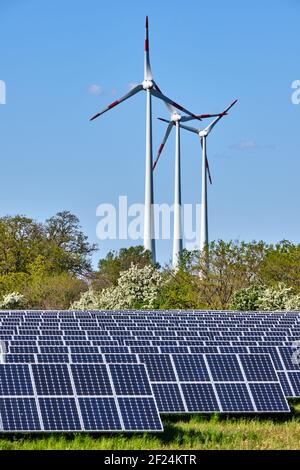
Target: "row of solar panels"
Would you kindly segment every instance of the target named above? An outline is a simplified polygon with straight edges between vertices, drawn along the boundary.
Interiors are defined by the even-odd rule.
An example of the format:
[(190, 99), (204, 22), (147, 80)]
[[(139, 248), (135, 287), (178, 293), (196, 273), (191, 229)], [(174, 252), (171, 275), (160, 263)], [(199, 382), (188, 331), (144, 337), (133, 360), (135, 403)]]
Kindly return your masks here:
[(289, 412), (289, 407), (269, 355), (238, 354), (194, 355), (150, 355), (138, 356), (141, 364), (125, 363), (109, 364), (105, 363), (37, 364), (0, 364), (0, 431), (7, 431), (75, 431), (79, 430), (98, 431), (151, 431), (163, 430), (158, 413), (206, 413), (219, 412), (228, 413)]
[[(278, 348), (268, 354), (260, 354), (269, 348), (257, 348), (258, 354), (253, 354), (251, 348), (240, 350), (248, 345), (292, 344), (291, 340), (297, 339), (295, 326), (299, 316), (276, 314), (264, 319), (264, 314), (253, 317), (246, 328), (253, 328), (254, 335), (245, 333), (243, 325), (227, 335), (213, 335), (212, 342), (204, 329), (215, 328), (220, 323), (229, 325), (223, 314), (206, 314), (207, 325), (202, 312), (192, 318), (191, 312), (105, 312), (39, 312), (0, 312), (0, 334), (12, 330), (14, 334), (2, 335), (9, 353), (1, 357), (7, 362), (0, 366), (0, 431), (25, 430), (91, 430), (106, 431), (162, 430), (157, 408), (161, 413), (198, 412), (285, 412), (289, 410), (285, 396), (298, 396), (299, 370), (286, 368), (291, 348), (282, 351)], [(52, 321), (53, 316), (59, 318), (59, 326), (45, 328), (40, 324), (40, 319)], [(219, 349), (236, 342), (239, 349), (228, 353)], [(13, 321), (22, 319), (17, 328), (2, 319)], [(104, 332), (102, 337), (96, 330), (95, 319)], [(103, 392), (102, 385), (110, 383), (109, 391)], [(158, 336), (158, 332), (169, 330), (170, 334)], [(255, 337), (255, 328), (260, 328), (260, 334)], [(109, 380), (102, 378), (106, 369)], [(234, 314), (230, 320), (243, 318)], [(143, 379), (139, 378), (141, 373), (141, 366), (144, 371)], [(31, 383), (30, 394), (25, 390)], [(120, 371), (113, 377), (115, 368)], [(121, 380), (122, 388), (117, 388)]]
[(172, 326), (164, 325), (155, 326), (150, 324), (141, 326), (122, 324), (124, 325), (95, 325), (91, 324), (75, 325), (67, 323), (55, 324), (51, 323), (39, 324), (28, 322), (19, 325), (4, 323), (6, 324), (0, 324), (0, 328), (7, 334), (14, 332), (19, 334), (23, 334), (27, 331), (32, 330), (39, 334), (43, 332), (52, 331), (61, 334), (74, 331), (76, 335), (84, 334), (84, 332), (96, 332), (93, 334), (102, 334), (127, 332), (131, 334), (167, 335), (182, 336), (211, 336), (221, 337), (234, 335), (245, 336), (256, 336), (254, 335), (266, 336), (270, 335), (277, 336), (288, 336), (300, 334), (300, 327), (286, 328), (286, 329), (275, 327), (240, 328), (236, 327), (204, 327), (200, 325), (187, 326), (181, 325)]
[(103, 353), (75, 353), (25, 354), (11, 354), (9, 353), (5, 355), (5, 363), (101, 363), (105, 362), (110, 363), (115, 363), (119, 362), (130, 363), (144, 362), (143, 358), (151, 356), (155, 357), (159, 356), (164, 357), (171, 354), (184, 357), (187, 356), (193, 357), (198, 354), (238, 354), (253, 355), (268, 354), (272, 361), (276, 372), (284, 391), (285, 396), (292, 398), (300, 397), (300, 361), (294, 361), (297, 357), (290, 349), (286, 348), (256, 348), (225, 348), (214, 348), (213, 352), (210, 348), (203, 348), (199, 351), (184, 351), (176, 349), (162, 352), (144, 352), (146, 351), (125, 352), (116, 348), (112, 351)]

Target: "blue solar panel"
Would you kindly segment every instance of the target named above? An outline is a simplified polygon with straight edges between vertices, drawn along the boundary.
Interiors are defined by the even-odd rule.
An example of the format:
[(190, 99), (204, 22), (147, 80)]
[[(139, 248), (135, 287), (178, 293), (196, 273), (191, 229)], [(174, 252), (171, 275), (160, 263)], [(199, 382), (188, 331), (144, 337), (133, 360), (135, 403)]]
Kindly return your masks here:
[(39, 418), (35, 400), (32, 398), (0, 398), (0, 431), (36, 431), (41, 430), (41, 425)]
[(23, 364), (0, 364), (0, 395), (2, 396), (33, 395), (33, 390), (31, 382), (30, 373), (27, 365)]
[(45, 395), (43, 396), (52, 395), (59, 396), (72, 395), (73, 393), (71, 381), (67, 364), (32, 364), (32, 368), (33, 376), (35, 381), (36, 391), (38, 395)]
[(278, 378), (273, 365), (271, 359), (268, 355), (248, 354), (241, 354), (239, 356), (247, 381), (257, 381), (261, 382), (278, 381)]
[(257, 411), (262, 412), (269, 412), (274, 411), (278, 412), (280, 411), (285, 412), (289, 412), (290, 410), (287, 402), (283, 395), (282, 389), (279, 383), (250, 383), (249, 385), (252, 395), (254, 399)]
[(210, 380), (206, 366), (203, 356), (190, 354), (191, 355), (173, 355), (174, 366), (175, 365), (179, 380), (183, 382), (188, 381), (210, 381)]
[(292, 387), (288, 377), (288, 373), (286, 372), (277, 372), (278, 377), (284, 393), (285, 397), (293, 397), (297, 396), (295, 392)]
[(72, 354), (71, 357), (71, 362), (76, 363), (104, 363), (103, 358), (101, 354)]
[(109, 367), (112, 379), (114, 384), (115, 390), (117, 395), (151, 395), (152, 393), (151, 387), (149, 381), (145, 368), (143, 364), (136, 364), (134, 368), (129, 364), (111, 364)]
[(169, 382), (176, 381), (176, 378), (171, 360), (169, 355), (155, 354), (140, 354), (139, 357), (140, 362), (146, 365), (149, 376), (151, 382)]
[(137, 363), (138, 361), (138, 359), (136, 355), (134, 354), (106, 354), (105, 357), (105, 362), (108, 363)]
[(182, 389), (187, 407), (187, 412), (195, 412), (206, 413), (217, 412), (221, 411), (212, 385), (211, 384), (191, 383), (182, 383)]
[(185, 408), (180, 391), (179, 385), (175, 383), (153, 383), (152, 386), (153, 391), (157, 404), (159, 412), (166, 413), (175, 413), (186, 412)]
[(121, 431), (122, 427), (118, 413), (117, 407), (114, 399), (109, 397), (90, 397), (86, 398), (79, 398), (79, 403), (81, 411), (82, 417), (83, 422), (85, 430), (90, 431)]
[(243, 383), (218, 383), (215, 386), (216, 390), (223, 412), (251, 412), (255, 411), (247, 386)]
[(235, 382), (240, 381), (244, 381), (243, 375), (238, 361), (237, 356), (228, 354), (209, 354), (206, 356), (208, 365), (212, 375), (212, 379), (216, 381), (230, 381)]
[(73, 398), (56, 398), (52, 397), (50, 398), (40, 398), (39, 401), (42, 419), (44, 424), (44, 429), (47, 431), (78, 431), (82, 429), (79, 417), (75, 399)]
[(294, 372), (287, 372), (288, 377), (291, 385), (293, 389), (293, 397), (300, 397), (300, 371), (296, 372), (296, 371)]
[(131, 398), (127, 397), (121, 397), (118, 401), (123, 420), (125, 430), (132, 431), (151, 431), (155, 430), (160, 431), (162, 430), (162, 425), (158, 413), (156, 404), (153, 398), (149, 397), (135, 397)]
[(71, 367), (75, 387), (77, 395), (112, 395), (112, 390), (110, 381), (107, 369), (105, 365), (99, 364), (72, 364)]

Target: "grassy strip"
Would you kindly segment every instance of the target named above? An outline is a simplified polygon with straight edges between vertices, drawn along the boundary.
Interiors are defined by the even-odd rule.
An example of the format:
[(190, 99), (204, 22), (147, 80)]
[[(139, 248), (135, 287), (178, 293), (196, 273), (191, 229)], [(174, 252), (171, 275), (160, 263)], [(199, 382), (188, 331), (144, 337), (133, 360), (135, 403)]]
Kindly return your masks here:
[(300, 449), (300, 401), (291, 403), (293, 410), (292, 415), (272, 416), (239, 417), (215, 415), (208, 417), (198, 415), (175, 417), (165, 417), (163, 421), (165, 430), (163, 434), (78, 434), (68, 434), (32, 435), (0, 435), (0, 450), (94, 450), (98, 449), (111, 450), (137, 450), (142, 449), (151, 450), (168, 449), (172, 450), (217, 449)]

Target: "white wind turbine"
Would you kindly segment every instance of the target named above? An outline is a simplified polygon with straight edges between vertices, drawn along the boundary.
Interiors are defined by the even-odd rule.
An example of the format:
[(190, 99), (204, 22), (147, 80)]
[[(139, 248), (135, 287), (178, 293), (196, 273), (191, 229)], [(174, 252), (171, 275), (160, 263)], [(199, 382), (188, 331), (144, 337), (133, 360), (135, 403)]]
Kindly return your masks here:
[(141, 91), (146, 91), (146, 158), (145, 181), (145, 201), (144, 224), (144, 248), (150, 251), (154, 263), (155, 261), (155, 250), (154, 223), (153, 204), (154, 200), (153, 191), (153, 171), (152, 167), (153, 163), (152, 138), (152, 96), (156, 97), (175, 108), (180, 110), (197, 120), (197, 116), (186, 109), (163, 94), (155, 81), (154, 81), (150, 65), (149, 50), (148, 21), (148, 17), (146, 17), (146, 33), (144, 49), (144, 79), (142, 83), (136, 86), (128, 93), (121, 98), (108, 105), (105, 109), (91, 117), (91, 121), (95, 119), (119, 104)]
[[(169, 123), (163, 140), (158, 150), (156, 159), (153, 165), (153, 170), (154, 170), (173, 127), (174, 125), (176, 129), (175, 146), (175, 166), (174, 189), (174, 217), (173, 240), (173, 245), (172, 264), (174, 270), (178, 269), (180, 258), (180, 254), (182, 251), (183, 246), (182, 225), (181, 202), (181, 157), (180, 134), (181, 122), (186, 122), (194, 119), (194, 117), (188, 116), (182, 116), (177, 112), (175, 108), (170, 105), (167, 105), (171, 113), (170, 121), (164, 121)], [(212, 117), (220, 116), (220, 114), (202, 114), (196, 116), (199, 120)]]
[[(219, 114), (217, 118), (204, 129), (199, 129), (187, 126), (183, 124), (179, 123), (179, 126), (184, 129), (197, 134), (200, 138), (202, 149), (202, 196), (201, 205), (200, 224), (201, 222), (200, 231), (200, 244), (199, 246), (201, 252), (208, 244), (208, 219), (207, 196), (207, 176), (209, 177), (210, 183), (212, 183), (208, 160), (207, 157), (207, 148), (206, 141), (207, 137), (215, 126), (220, 120), (223, 116), (227, 115), (229, 110), (235, 105), (238, 100), (234, 100), (223, 112)], [(160, 118), (159, 119), (169, 124), (166, 133), (167, 139), (174, 123), (164, 119)], [(182, 118), (182, 121), (186, 121), (191, 119), (186, 116)]]

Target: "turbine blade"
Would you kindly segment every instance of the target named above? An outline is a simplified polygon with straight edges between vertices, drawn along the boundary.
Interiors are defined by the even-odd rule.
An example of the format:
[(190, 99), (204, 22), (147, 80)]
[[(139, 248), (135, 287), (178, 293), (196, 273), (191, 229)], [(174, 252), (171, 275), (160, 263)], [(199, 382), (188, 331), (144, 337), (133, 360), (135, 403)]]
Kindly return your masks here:
[(223, 116), (227, 115), (229, 110), (235, 105), (238, 100), (235, 100), (212, 122), (209, 126), (207, 126), (205, 130), (206, 130), (208, 134), (211, 132), (211, 131)]
[[(165, 104), (170, 113), (173, 114), (176, 110), (176, 108), (168, 103), (165, 102)], [(156, 90), (160, 93), (162, 93), (161, 89), (159, 87), (155, 81), (153, 79), (152, 81)]]
[[(198, 118), (204, 119), (209, 118), (223, 116), (224, 114), (222, 113), (218, 113), (220, 114), (202, 114), (198, 115), (197, 114)], [(193, 117), (189, 116), (182, 116), (181, 121), (182, 122), (187, 122), (194, 119)], [(225, 114), (227, 114), (226, 112)]]
[(180, 127), (184, 129), (197, 134), (198, 136), (200, 131), (198, 129), (188, 126), (180, 124)]
[(173, 106), (177, 109), (193, 117), (194, 119), (201, 120), (201, 119), (179, 104), (175, 102), (162, 93), (153, 88), (152, 87), (151, 92), (152, 94), (166, 103), (168, 103), (172, 106)]
[(149, 40), (148, 21), (148, 16), (146, 16), (145, 32), (144, 51), (144, 80), (152, 80), (152, 74), (150, 62), (149, 47)]
[(125, 95), (121, 98), (115, 101), (109, 105), (103, 110), (102, 111), (97, 113), (89, 119), (92, 121), (111, 109), (129, 98), (132, 96), (133, 96), (140, 91), (143, 90), (143, 86), (141, 85), (137, 85)]
[(209, 164), (207, 157), (206, 155), (206, 160), (205, 165), (206, 163), (206, 168), (208, 175), (210, 183), (212, 186), (212, 181), (210, 169)]
[(170, 121), (168, 126), (163, 140), (158, 150), (156, 159), (153, 165), (153, 170), (154, 170), (157, 164), (163, 149), (166, 143), (171, 131), (174, 124), (172, 121)]
[(169, 123), (170, 121), (166, 119), (162, 118), (158, 118), (159, 120), (164, 122)]

